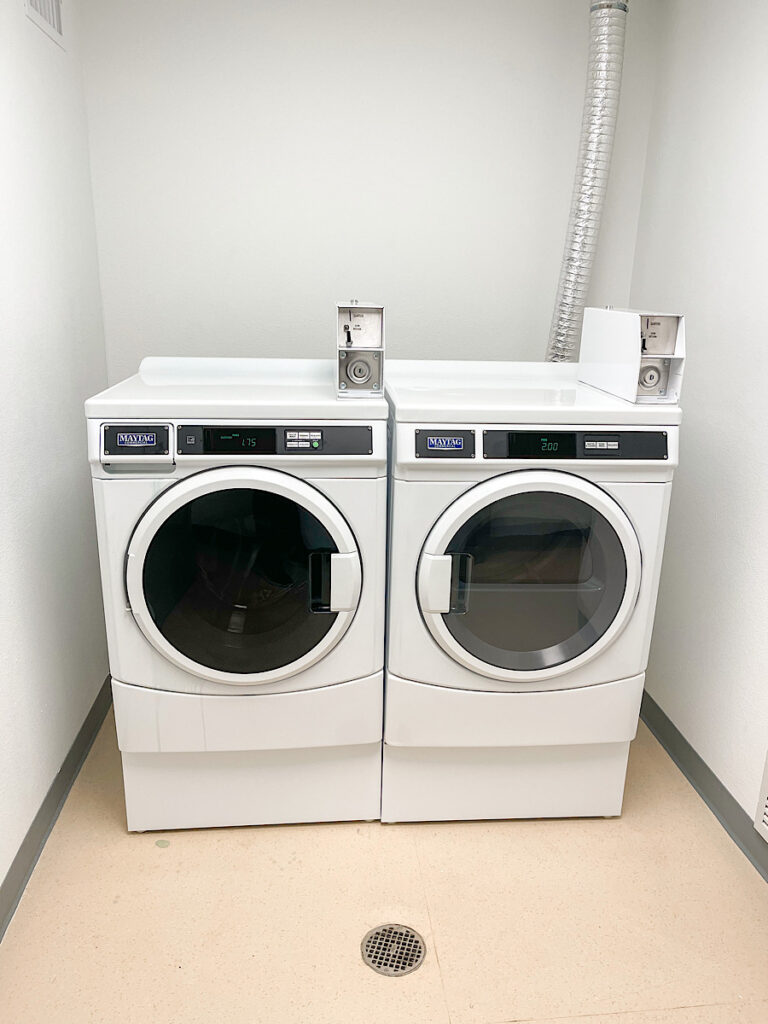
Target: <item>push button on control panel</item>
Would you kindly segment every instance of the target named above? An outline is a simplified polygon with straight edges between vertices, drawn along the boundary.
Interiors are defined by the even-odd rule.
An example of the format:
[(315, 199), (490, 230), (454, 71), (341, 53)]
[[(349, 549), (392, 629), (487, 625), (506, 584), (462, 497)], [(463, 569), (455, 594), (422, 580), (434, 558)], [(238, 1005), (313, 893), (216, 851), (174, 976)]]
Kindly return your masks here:
[(619, 450), (619, 441), (607, 441), (603, 440), (599, 441), (595, 440), (586, 440), (584, 446), (586, 451), (593, 450)]
[(285, 444), (286, 450), (307, 449), (310, 451), (320, 451), (323, 446), (323, 432), (320, 430), (285, 430)]
[(203, 435), (203, 426), (189, 426), (181, 425), (177, 427), (177, 450), (178, 454), (204, 454)]
[(584, 433), (583, 438), (583, 458), (611, 457), (618, 458), (622, 457), (622, 434), (598, 433)]

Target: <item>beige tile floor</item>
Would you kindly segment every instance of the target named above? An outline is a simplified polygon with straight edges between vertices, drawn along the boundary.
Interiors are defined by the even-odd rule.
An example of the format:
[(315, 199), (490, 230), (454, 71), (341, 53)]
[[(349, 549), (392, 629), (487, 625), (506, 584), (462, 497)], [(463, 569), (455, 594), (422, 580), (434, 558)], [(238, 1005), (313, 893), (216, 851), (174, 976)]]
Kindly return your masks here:
[[(0, 1021), (4, 1024), (195, 1024), (199, 1022), (337, 1024), (496, 1024), (533, 1021), (563, 1024), (768, 1024), (768, 888), (644, 727), (633, 745), (624, 815), (621, 819), (408, 825), (344, 824), (133, 834), (125, 832), (119, 760), (110, 716), (80, 774), (0, 948)], [(423, 933), (429, 949), (423, 967), (408, 977), (392, 979), (376, 976), (361, 961), (358, 944), (368, 928), (390, 921), (407, 923)]]

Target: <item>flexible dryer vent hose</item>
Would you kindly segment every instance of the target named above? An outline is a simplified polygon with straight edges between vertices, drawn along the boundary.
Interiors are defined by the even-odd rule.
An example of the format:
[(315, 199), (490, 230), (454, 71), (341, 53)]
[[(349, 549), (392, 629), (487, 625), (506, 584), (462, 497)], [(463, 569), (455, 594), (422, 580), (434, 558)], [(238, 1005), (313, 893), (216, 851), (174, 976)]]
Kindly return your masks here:
[(556, 300), (546, 356), (547, 360), (558, 362), (574, 361), (577, 357), (584, 309), (590, 280), (610, 166), (620, 94), (628, 0), (593, 0), (590, 5), (590, 38), (587, 80), (579, 152), (568, 227)]

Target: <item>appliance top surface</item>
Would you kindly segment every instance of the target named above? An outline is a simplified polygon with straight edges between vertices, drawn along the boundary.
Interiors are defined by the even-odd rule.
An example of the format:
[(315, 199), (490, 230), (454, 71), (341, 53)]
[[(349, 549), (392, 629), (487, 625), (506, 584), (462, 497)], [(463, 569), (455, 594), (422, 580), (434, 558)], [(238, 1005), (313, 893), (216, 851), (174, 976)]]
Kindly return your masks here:
[(143, 359), (138, 373), (87, 400), (85, 406), (88, 418), (177, 418), (182, 417), (244, 419), (269, 419), (382, 420), (388, 417), (388, 405), (382, 398), (360, 398), (340, 399), (336, 398), (336, 365), (333, 359), (267, 359), (151, 357)]
[(673, 404), (634, 404), (577, 381), (577, 363), (416, 360), (388, 360), (385, 367), (385, 389), (397, 421), (419, 423), (560, 423), (583, 424), (646, 424), (675, 425), (681, 422), (681, 408)]

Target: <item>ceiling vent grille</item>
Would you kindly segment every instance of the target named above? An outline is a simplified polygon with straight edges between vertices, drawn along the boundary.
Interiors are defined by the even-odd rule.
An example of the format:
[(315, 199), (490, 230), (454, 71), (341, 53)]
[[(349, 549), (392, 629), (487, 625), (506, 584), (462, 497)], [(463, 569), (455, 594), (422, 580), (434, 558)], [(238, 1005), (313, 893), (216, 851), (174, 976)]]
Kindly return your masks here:
[(62, 0), (25, 0), (27, 16), (51, 38), (60, 45), (63, 45)]
[(767, 755), (765, 769), (763, 777), (755, 820), (755, 827), (759, 834), (768, 842), (768, 757)]

